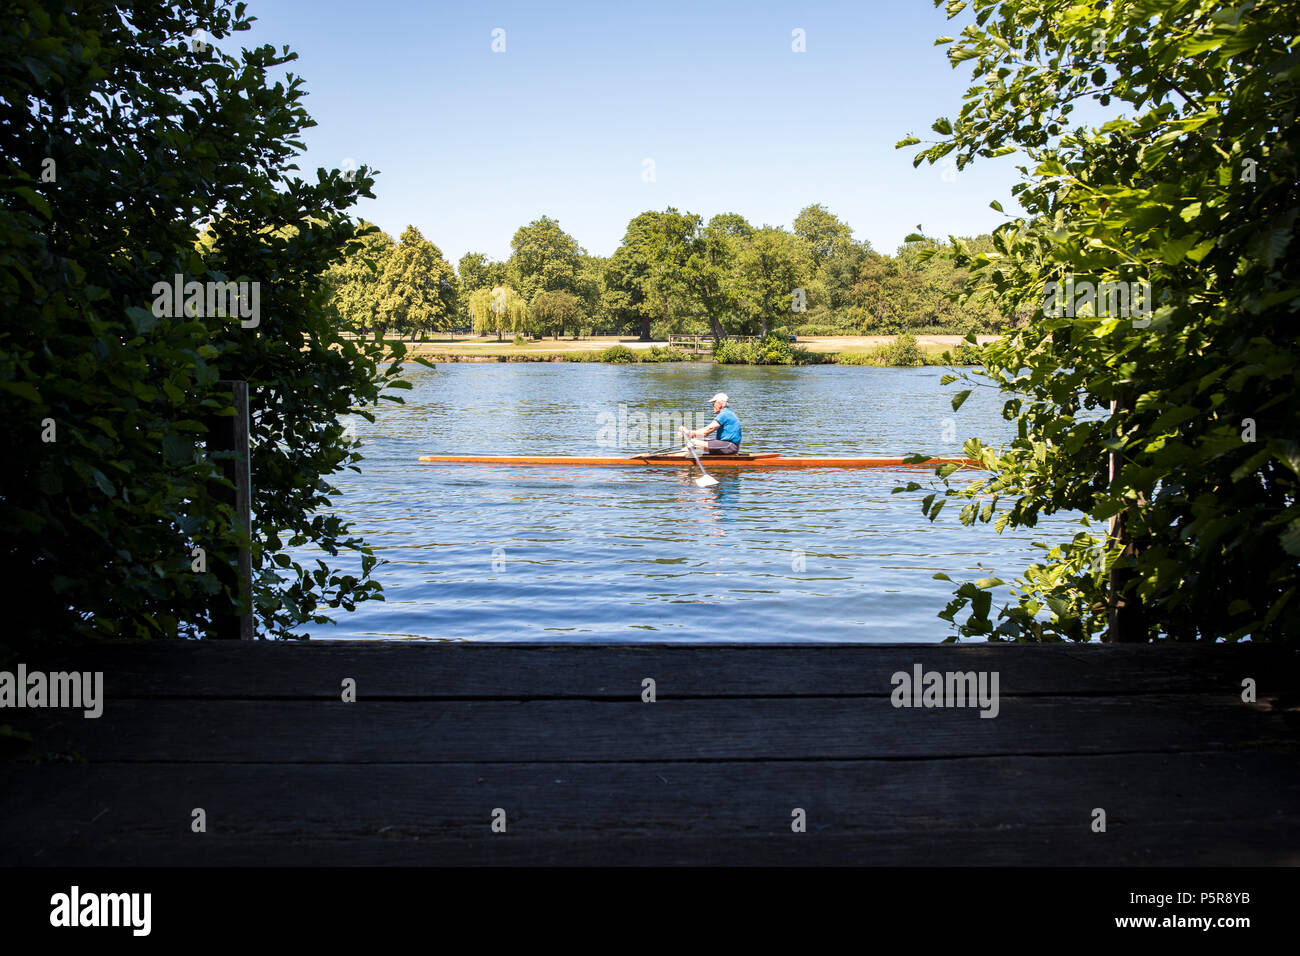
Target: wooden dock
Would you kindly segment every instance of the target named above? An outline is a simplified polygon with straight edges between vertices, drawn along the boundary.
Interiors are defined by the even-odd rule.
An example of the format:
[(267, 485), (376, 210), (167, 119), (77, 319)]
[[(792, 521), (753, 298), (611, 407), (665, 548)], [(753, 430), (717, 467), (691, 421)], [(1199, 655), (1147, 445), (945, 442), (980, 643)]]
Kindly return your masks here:
[[(8, 740), (0, 799), (0, 865), (436, 864), (1298, 865), (1300, 852), (1300, 677), (1295, 654), (1268, 646), (746, 645), (561, 645), (319, 642), (302, 644), (205, 642), (100, 647), (27, 668), (104, 671), (106, 703), (98, 720), (67, 710), (0, 709), (0, 722), (31, 734), (30, 744)], [(976, 707), (896, 708), (891, 677), (918, 665), (925, 671), (998, 673), (998, 715), (984, 719)], [(1242, 701), (1245, 679), (1257, 682), (1257, 700)], [(355, 681), (356, 703), (341, 700), (347, 680)], [(199, 809), (207, 830), (193, 832)]]

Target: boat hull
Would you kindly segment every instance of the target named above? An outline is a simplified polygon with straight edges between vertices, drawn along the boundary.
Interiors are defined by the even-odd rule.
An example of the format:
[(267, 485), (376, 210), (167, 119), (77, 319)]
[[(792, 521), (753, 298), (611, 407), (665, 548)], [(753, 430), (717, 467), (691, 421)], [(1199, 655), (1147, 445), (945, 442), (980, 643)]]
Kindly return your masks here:
[[(979, 462), (965, 458), (932, 458), (922, 462), (907, 463), (903, 457), (786, 457), (776, 453), (738, 455), (705, 455), (700, 457), (707, 468), (746, 468), (755, 469), (828, 468), (929, 467), (947, 463), (978, 467)], [(420, 463), (457, 463), (491, 465), (529, 466), (632, 467), (638, 466), (669, 467), (695, 466), (692, 458), (675, 456), (618, 457), (540, 456), (476, 456), (462, 455), (442, 456), (419, 456)]]

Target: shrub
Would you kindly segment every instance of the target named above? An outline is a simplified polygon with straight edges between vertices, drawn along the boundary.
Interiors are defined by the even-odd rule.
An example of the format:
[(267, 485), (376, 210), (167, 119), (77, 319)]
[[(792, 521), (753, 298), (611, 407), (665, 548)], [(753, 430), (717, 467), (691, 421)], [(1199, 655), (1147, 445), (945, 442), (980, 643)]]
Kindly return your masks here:
[(779, 365), (792, 365), (795, 361), (792, 346), (786, 335), (778, 333), (770, 333), (764, 341), (759, 344), (760, 354), (763, 360), (757, 364)]
[(751, 343), (743, 343), (725, 339), (715, 343), (713, 350), (713, 359), (720, 364), (757, 364), (756, 360), (757, 354)]
[(783, 365), (796, 365), (795, 351), (785, 336), (777, 333), (771, 333), (762, 342), (738, 342), (725, 339), (714, 346), (714, 360), (720, 364)]
[(602, 362), (616, 364), (626, 364), (636, 362), (636, 357), (632, 350), (625, 346), (621, 345), (615, 345), (600, 353)]
[(886, 365), (897, 367), (915, 367), (927, 364), (925, 354), (920, 348), (914, 335), (906, 332), (897, 336), (893, 344), (882, 347), (882, 356)]
[(801, 365), (833, 364), (834, 356), (830, 353), (819, 352), (813, 350), (794, 347), (791, 351), (794, 364)]
[(884, 364), (879, 353), (882, 350), (878, 349), (870, 353), (835, 353), (833, 357), (835, 364), (847, 366), (879, 366)]
[(515, 334), (512, 340), (512, 344), (515, 346), (522, 346), (526, 344), (526, 340), (523, 336), (519, 334)]
[(653, 346), (640, 352), (637, 360), (641, 362), (657, 363), (662, 362), (682, 362), (690, 360), (690, 356), (680, 350), (670, 347)]
[(982, 364), (981, 354), (981, 346), (963, 342), (958, 345), (954, 350), (949, 350), (942, 353), (942, 365), (977, 366)]

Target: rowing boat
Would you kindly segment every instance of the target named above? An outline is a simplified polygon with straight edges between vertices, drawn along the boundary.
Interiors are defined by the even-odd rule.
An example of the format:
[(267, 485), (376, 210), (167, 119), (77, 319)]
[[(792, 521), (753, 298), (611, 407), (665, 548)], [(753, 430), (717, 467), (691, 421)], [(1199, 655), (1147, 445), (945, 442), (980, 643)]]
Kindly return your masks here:
[[(763, 453), (701, 456), (708, 467), (785, 469), (792, 468), (870, 468), (907, 466), (926, 467), (948, 463), (977, 467), (980, 462), (966, 458), (931, 458), (921, 462), (909, 461), (902, 457), (786, 457), (777, 452)], [(426, 463), (534, 466), (628, 467), (633, 466), (689, 466), (695, 462), (681, 453), (630, 457), (436, 455), (420, 456), (418, 460)]]

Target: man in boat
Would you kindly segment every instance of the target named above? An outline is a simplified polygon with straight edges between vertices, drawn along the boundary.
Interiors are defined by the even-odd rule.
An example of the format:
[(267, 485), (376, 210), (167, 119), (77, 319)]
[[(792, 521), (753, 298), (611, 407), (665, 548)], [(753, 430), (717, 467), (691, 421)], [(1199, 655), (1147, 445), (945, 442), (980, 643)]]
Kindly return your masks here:
[[(728, 406), (728, 396), (721, 392), (712, 397), (711, 402), (715, 417), (711, 423), (701, 429), (696, 430), (682, 429), (686, 437), (696, 448), (710, 454), (737, 454), (743, 436), (738, 416)], [(705, 437), (715, 432), (715, 437)]]

